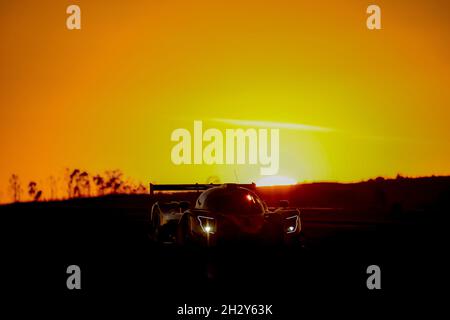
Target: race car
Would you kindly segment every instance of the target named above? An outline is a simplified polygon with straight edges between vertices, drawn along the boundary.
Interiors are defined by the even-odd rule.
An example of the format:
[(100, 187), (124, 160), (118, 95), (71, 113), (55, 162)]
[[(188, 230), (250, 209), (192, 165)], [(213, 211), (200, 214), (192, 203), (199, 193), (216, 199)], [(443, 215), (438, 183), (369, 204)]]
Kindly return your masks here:
[(289, 207), (287, 201), (281, 201), (278, 208), (269, 208), (266, 204), (255, 192), (256, 188), (255, 184), (224, 184), (158, 185), (150, 184), (150, 191), (151, 195), (156, 190), (162, 190), (185, 191), (194, 190), (199, 193), (194, 206), (186, 201), (155, 202), (152, 207), (149, 218), (149, 227), (151, 238), (159, 242), (174, 242), (181, 245), (196, 244), (210, 246), (226, 243), (254, 242), (272, 244), (292, 244), (298, 242), (301, 232), (301, 226), (300, 211), (296, 208)]

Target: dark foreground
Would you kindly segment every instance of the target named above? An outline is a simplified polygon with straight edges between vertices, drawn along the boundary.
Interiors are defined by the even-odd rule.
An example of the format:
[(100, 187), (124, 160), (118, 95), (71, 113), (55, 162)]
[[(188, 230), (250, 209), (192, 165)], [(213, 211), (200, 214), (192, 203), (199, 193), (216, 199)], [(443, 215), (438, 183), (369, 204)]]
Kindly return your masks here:
[[(303, 248), (284, 249), (241, 245), (208, 251), (183, 249), (170, 245), (154, 245), (147, 237), (144, 221), (148, 208), (144, 205), (116, 205), (105, 199), (87, 204), (83, 202), (11, 205), (0, 208), (2, 240), (2, 294), (5, 306), (12, 302), (19, 303), (18, 312), (29, 309), (30, 303), (37, 303), (44, 309), (63, 306), (72, 311), (81, 311), (88, 305), (102, 312), (113, 312), (117, 309), (125, 310), (129, 313), (144, 312), (146, 319), (202, 319), (204, 316), (177, 316), (177, 306), (211, 306), (218, 309), (224, 304), (272, 304), (273, 316), (226, 316), (218, 314), (208, 316), (225, 319), (288, 319), (299, 318), (308, 311), (316, 317), (343, 315), (355, 315), (362, 318), (375, 313), (382, 315), (394, 312), (401, 314), (414, 312), (418, 308), (426, 308), (430, 313), (435, 311), (446, 297), (437, 291), (444, 288), (448, 271), (445, 260), (449, 250), (444, 244), (446, 227), (437, 213), (404, 214), (399, 217), (361, 219), (362, 213), (348, 213), (329, 210), (304, 210), (303, 220), (306, 242)], [(80, 265), (82, 289), (78, 291), (66, 289), (66, 268), (71, 264)], [(381, 290), (367, 290), (367, 266), (374, 264), (381, 268)]]

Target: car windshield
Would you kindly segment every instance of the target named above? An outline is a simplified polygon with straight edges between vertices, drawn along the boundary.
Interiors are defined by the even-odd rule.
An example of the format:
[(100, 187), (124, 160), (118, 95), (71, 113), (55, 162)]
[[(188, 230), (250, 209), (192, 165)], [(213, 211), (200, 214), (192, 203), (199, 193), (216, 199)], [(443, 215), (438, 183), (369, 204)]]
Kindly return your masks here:
[(218, 212), (242, 215), (260, 214), (264, 212), (264, 206), (258, 196), (251, 192), (247, 190), (241, 189), (235, 190), (221, 190), (221, 192), (215, 192), (210, 194), (206, 199), (206, 207), (210, 210)]

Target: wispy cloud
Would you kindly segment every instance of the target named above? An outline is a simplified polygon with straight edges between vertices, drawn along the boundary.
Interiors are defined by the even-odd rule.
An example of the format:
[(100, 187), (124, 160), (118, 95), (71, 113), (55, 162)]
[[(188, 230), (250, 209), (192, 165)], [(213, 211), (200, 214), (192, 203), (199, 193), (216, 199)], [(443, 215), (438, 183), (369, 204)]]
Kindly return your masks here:
[(414, 138), (395, 136), (371, 135), (357, 134), (338, 129), (312, 125), (296, 123), (277, 122), (269, 121), (249, 120), (245, 120), (222, 118), (214, 118), (209, 120), (238, 126), (247, 127), (276, 128), (312, 132), (335, 133), (337, 138), (338, 137), (345, 139), (351, 139), (362, 140), (385, 143), (389, 142), (392, 143), (430, 143), (430, 141)]
[(213, 121), (234, 125), (241, 126), (262, 127), (267, 128), (275, 128), (295, 130), (303, 131), (326, 132), (331, 132), (335, 131), (334, 129), (325, 127), (304, 124), (294, 123), (276, 122), (268, 121), (246, 120), (231, 119), (219, 118), (210, 119)]

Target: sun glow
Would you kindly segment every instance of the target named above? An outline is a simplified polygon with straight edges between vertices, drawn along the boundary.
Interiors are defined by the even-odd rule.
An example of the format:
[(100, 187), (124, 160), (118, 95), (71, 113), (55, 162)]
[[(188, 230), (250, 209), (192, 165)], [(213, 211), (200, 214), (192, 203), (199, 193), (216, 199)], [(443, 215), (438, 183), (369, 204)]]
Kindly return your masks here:
[(298, 182), (294, 179), (289, 177), (283, 176), (267, 176), (259, 179), (256, 183), (257, 186), (266, 186), (285, 185), (293, 185), (297, 183)]

